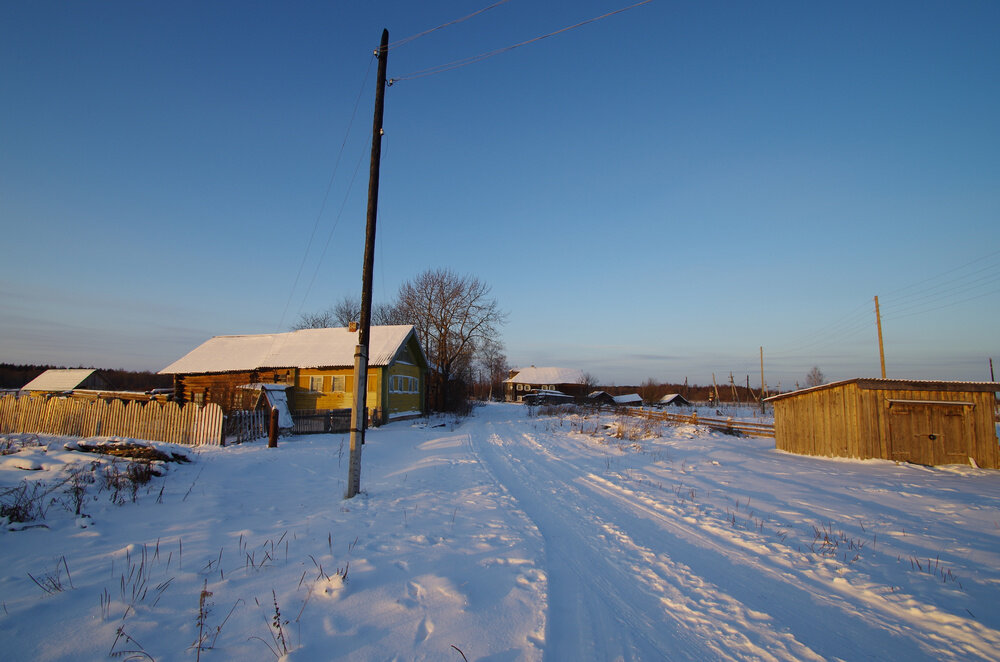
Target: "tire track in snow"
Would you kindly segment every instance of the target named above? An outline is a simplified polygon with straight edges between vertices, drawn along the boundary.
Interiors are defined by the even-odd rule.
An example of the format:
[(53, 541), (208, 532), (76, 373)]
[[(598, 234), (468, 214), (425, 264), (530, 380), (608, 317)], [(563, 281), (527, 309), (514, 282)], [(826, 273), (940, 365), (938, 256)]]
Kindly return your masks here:
[[(822, 659), (790, 634), (775, 632), (768, 615), (748, 608), (662, 553), (657, 554), (633, 541), (621, 528), (611, 524), (619, 510), (603, 498), (599, 501), (575, 484), (580, 471), (513, 426), (488, 423), (485, 439), (470, 436), (473, 451), (498, 482), (518, 501), (519, 506), (534, 522), (545, 539), (549, 590), (548, 629), (545, 651), (548, 657), (563, 659), (732, 659), (787, 660)], [(602, 518), (596, 510), (606, 511)]]
[[(909, 596), (895, 594), (891, 600), (875, 590), (876, 586), (860, 578), (853, 581), (841, 576), (826, 576), (820, 572), (795, 570), (787, 559), (793, 552), (763, 555), (750, 552), (732, 537), (712, 528), (690, 524), (663, 510), (661, 505), (639, 493), (590, 473), (576, 481), (595, 493), (616, 501), (635, 513), (645, 515), (676, 536), (769, 576), (772, 581), (793, 585), (812, 594), (817, 601), (844, 611), (848, 605), (856, 606), (859, 599), (868, 609), (865, 613), (844, 612), (886, 631), (910, 638), (937, 659), (970, 659), (995, 660), (1000, 646), (1000, 633), (973, 620), (944, 612), (933, 605), (922, 603)], [(955, 650), (955, 642), (960, 642), (960, 651)]]

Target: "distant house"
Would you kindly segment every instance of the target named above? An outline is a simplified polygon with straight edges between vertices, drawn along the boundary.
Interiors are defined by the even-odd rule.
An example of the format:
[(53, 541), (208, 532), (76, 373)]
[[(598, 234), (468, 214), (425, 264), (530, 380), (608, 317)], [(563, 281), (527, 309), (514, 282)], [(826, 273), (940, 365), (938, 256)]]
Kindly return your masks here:
[(531, 367), (522, 369), (512, 370), (508, 379), (504, 381), (505, 393), (505, 400), (509, 402), (520, 402), (528, 391), (535, 390), (556, 390), (575, 398), (585, 396), (587, 387), (585, 376), (582, 371), (576, 369), (553, 367)]
[(852, 379), (774, 396), (765, 400), (774, 404), (776, 449), (800, 454), (867, 459), (878, 458), (929, 465), (950, 464), (974, 464), (983, 468), (999, 469), (1000, 461), (994, 414), (998, 384), (993, 382), (954, 382), (876, 379)]
[(626, 394), (614, 396), (614, 405), (621, 407), (637, 407), (643, 405), (643, 399), (639, 394), (633, 393), (631, 394)]
[(33, 395), (61, 394), (75, 389), (98, 390), (109, 390), (111, 386), (107, 379), (98, 371), (94, 369), (49, 369), (44, 372), (24, 386), (21, 391)]
[[(213, 337), (159, 372), (173, 375), (175, 398), (180, 402), (217, 403), (225, 410), (252, 408), (264, 394), (270, 403), (281, 399), (273, 386), (261, 391), (260, 384), (283, 385), (290, 411), (320, 411), (352, 408), (354, 400), (354, 351), (358, 341), (358, 333), (347, 328), (302, 329), (286, 333)], [(409, 325), (371, 327), (366, 405), (375, 424), (422, 414), (425, 408), (427, 363), (413, 327)]]
[(658, 407), (669, 406), (689, 406), (692, 404), (679, 394), (666, 394), (654, 405)]
[(603, 390), (597, 390), (588, 394), (587, 398), (592, 404), (600, 406), (615, 406), (615, 397)]

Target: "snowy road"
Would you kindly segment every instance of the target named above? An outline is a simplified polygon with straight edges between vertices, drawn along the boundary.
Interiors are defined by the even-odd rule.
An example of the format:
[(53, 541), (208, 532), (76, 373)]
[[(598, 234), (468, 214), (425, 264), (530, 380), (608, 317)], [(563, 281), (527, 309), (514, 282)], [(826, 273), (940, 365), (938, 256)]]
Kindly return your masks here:
[[(717, 659), (807, 660), (812, 659), (995, 659), (1000, 641), (996, 630), (984, 627), (966, 614), (947, 613), (911, 595), (896, 595), (894, 586), (881, 586), (859, 567), (865, 543), (860, 536), (841, 535), (836, 554), (801, 555), (802, 538), (775, 527), (775, 517), (782, 512), (808, 518), (802, 504), (766, 502), (770, 494), (789, 493), (789, 487), (807, 489), (800, 476), (791, 476), (773, 449), (753, 459), (769, 471), (738, 487), (724, 485), (731, 472), (720, 460), (702, 460), (703, 466), (689, 466), (679, 454), (684, 442), (659, 451), (653, 463), (642, 443), (631, 444), (560, 430), (567, 420), (508, 418), (495, 409), (489, 419), (469, 423), (469, 439), (474, 455), (537, 527), (544, 541), (548, 589), (546, 659), (696, 660)], [(860, 502), (869, 486), (861, 485), (851, 494), (841, 494), (833, 484), (831, 493), (809, 507), (837, 514), (838, 500)], [(819, 465), (832, 474), (845, 464)], [(679, 478), (686, 486), (666, 486)], [(739, 513), (739, 499), (750, 504)], [(815, 532), (807, 536), (815, 549)]]
[(0, 438), (0, 502), (39, 494), (36, 521), (8, 522), (0, 531), (0, 636), (7, 658), (59, 662), (124, 656), (128, 651), (161, 661), (194, 659), (199, 640), (203, 659), (287, 660), (297, 662), (412, 660), (508, 662), (638, 660), (845, 660), (1000, 660), (1000, 472), (962, 466), (936, 467), (798, 456), (775, 451), (773, 440), (735, 437), (690, 426), (659, 426), (634, 419), (563, 409), (544, 415), (521, 405), (479, 406), (469, 418), (439, 417), (394, 423), (369, 431), (362, 466), (362, 495), (344, 501), (346, 434), (282, 438), (276, 450), (260, 443), (189, 449), (190, 463), (172, 465), (131, 495), (109, 487), (118, 460), (65, 448), (66, 439)]

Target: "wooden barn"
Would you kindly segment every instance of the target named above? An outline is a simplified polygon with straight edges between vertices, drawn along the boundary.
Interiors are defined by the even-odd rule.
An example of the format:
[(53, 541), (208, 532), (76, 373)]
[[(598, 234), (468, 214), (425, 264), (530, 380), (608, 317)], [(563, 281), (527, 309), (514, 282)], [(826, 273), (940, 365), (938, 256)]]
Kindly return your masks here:
[(983, 468), (998, 469), (1000, 464), (994, 414), (998, 384), (990, 382), (959, 382), (876, 379), (851, 379), (767, 398), (774, 405), (776, 448), (798, 454), (866, 459), (879, 458), (928, 465), (953, 464), (973, 464)]
[[(175, 396), (180, 403), (219, 404), (227, 414), (233, 410), (254, 408), (261, 395), (262, 385), (270, 385), (268, 399), (278, 396), (278, 390), (283, 390), (291, 412), (311, 412), (351, 409), (354, 399), (354, 351), (358, 338), (358, 332), (347, 328), (305, 329), (287, 333), (213, 337), (159, 372), (173, 375)], [(372, 326), (369, 349), (369, 366), (366, 403), (374, 424), (421, 415), (425, 408), (427, 363), (412, 325)], [(276, 391), (273, 385), (285, 385)]]

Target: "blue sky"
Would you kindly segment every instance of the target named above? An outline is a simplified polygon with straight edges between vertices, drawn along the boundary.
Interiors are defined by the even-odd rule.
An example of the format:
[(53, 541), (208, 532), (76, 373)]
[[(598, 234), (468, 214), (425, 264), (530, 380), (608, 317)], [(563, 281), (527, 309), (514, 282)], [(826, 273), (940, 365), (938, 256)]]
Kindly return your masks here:
[[(400, 283), (426, 269), (443, 267), (482, 278), (510, 316), (503, 335), (510, 363), (578, 367), (606, 384), (716, 379), (760, 384), (760, 348), (769, 385), (790, 388), (815, 364), (831, 379), (879, 375), (873, 296), (880, 296), (889, 377), (985, 380), (1000, 349), (1000, 4), (993, 2), (674, 2), (660, 0), (444, 74), (406, 79), (408, 74), (521, 42), (626, 6), (606, 0), (552, 3), (511, 0), (479, 15), (390, 50), (388, 76), (402, 79), (387, 90), (375, 280), (375, 300), (392, 298)], [(212, 335), (285, 331), (301, 312), (318, 311), (360, 288), (376, 47), (384, 27), (393, 42), (480, 10), (491, 2), (3, 3), (0, 7), (0, 223), (5, 249), (0, 279), (0, 361), (158, 370)]]

